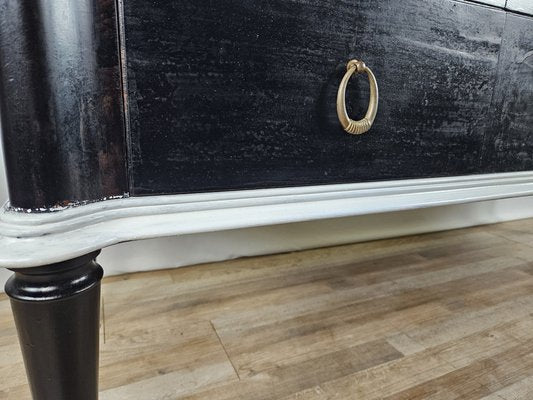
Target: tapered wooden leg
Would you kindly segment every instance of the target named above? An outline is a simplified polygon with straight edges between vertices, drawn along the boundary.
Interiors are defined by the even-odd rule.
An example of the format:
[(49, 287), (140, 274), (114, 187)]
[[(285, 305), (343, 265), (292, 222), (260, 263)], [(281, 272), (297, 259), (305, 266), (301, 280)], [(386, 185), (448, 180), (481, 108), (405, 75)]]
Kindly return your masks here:
[(15, 274), (6, 282), (6, 292), (10, 297), (31, 391), (34, 400), (98, 400), (99, 320), (100, 283), (104, 270), (94, 261), (99, 252), (95, 252), (84, 256), (56, 264), (35, 268), (14, 270)]

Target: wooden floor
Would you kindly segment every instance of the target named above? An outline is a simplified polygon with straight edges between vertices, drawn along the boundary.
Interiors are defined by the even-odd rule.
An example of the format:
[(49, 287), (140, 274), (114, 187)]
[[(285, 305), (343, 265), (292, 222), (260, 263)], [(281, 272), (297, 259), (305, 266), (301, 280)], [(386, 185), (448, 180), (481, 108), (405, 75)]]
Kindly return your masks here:
[[(533, 219), (498, 225), (256, 258), (170, 270), (114, 277), (104, 280), (101, 334), (101, 400), (214, 400), (237, 399), (251, 400), (416, 399), (473, 399), (498, 400), (533, 399)], [(21, 400), (30, 399), (8, 302), (2, 294), (0, 300), (0, 399)]]

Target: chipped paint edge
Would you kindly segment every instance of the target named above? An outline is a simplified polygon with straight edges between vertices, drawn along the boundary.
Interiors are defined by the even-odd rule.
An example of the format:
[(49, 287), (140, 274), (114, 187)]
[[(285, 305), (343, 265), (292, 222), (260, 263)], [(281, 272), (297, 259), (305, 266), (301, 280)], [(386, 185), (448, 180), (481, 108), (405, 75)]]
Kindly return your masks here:
[(109, 196), (100, 199), (94, 200), (90, 200), (78, 201), (70, 202), (64, 205), (55, 205), (51, 207), (26, 208), (10, 206), (8, 202), (5, 206), (8, 212), (24, 213), (28, 214), (33, 213), (51, 213), (56, 212), (63, 211), (70, 208), (82, 206), (98, 202), (119, 199), (128, 198), (130, 193), (124, 193), (123, 195)]

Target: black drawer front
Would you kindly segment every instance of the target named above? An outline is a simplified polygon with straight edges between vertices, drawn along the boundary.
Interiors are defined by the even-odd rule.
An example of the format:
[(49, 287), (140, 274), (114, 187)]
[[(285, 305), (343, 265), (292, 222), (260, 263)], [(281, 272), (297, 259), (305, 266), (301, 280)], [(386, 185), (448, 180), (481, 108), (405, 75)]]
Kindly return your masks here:
[[(517, 65), (530, 49), (533, 23), (530, 18), (507, 15), (503, 10), (451, 0), (348, 0), (228, 0), (222, 1), (172, 0), (123, 0), (128, 93), (129, 134), (131, 146), (130, 173), (133, 194), (177, 193), (445, 176), (531, 169), (533, 144), (531, 137), (531, 96), (533, 85), (530, 64)], [(336, 93), (348, 59), (361, 58), (373, 69), (380, 86), (380, 106), (373, 129), (360, 137), (343, 133), (335, 109)], [(351, 81), (347, 96), (352, 117), (364, 115), (368, 100), (368, 84), (362, 76)]]

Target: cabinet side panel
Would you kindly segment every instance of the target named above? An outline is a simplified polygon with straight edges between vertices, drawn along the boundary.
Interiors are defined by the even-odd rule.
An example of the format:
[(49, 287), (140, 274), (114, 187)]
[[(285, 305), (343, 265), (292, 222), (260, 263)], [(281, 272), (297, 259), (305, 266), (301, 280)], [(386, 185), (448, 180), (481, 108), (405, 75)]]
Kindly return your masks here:
[(116, 3), (112, 0), (0, 0), (0, 101), (4, 148), (11, 206), (16, 208), (48, 210), (55, 207), (93, 201), (112, 196), (120, 196), (127, 192), (125, 141), (117, 33)]

